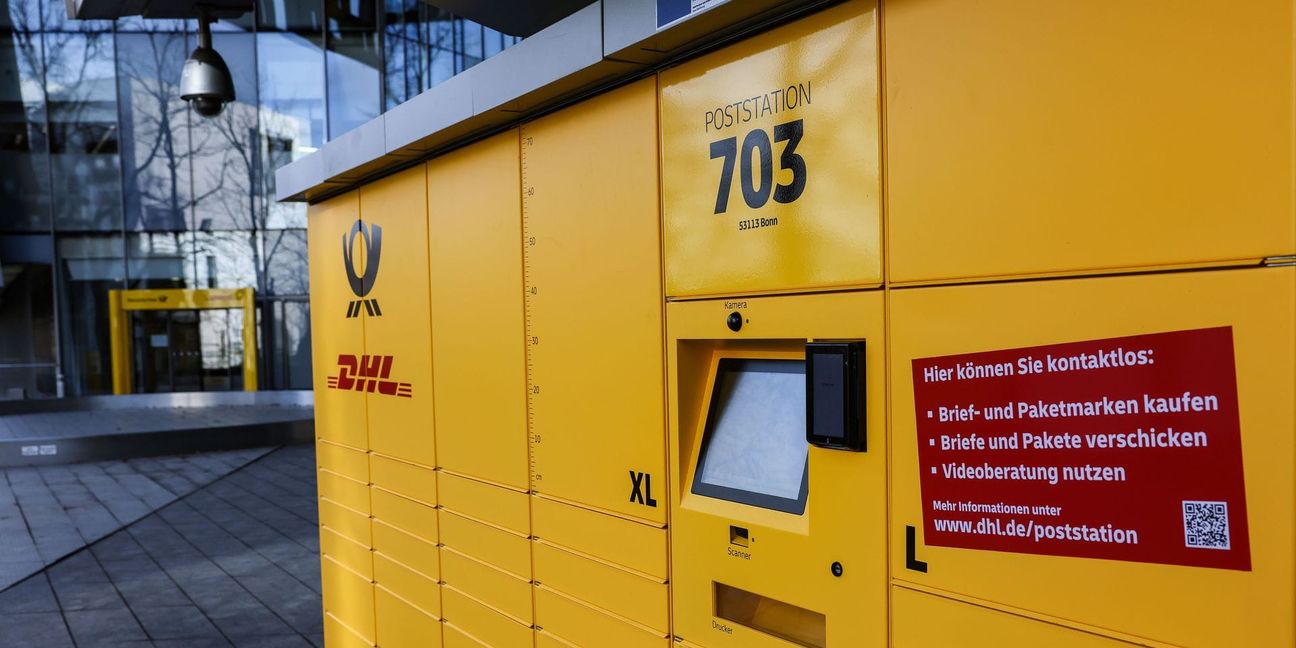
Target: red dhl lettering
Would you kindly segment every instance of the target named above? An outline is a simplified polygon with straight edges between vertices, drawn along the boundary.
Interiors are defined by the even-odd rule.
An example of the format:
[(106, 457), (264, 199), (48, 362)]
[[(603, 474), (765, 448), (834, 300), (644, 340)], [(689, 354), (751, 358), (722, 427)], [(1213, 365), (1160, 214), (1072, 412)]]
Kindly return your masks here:
[(362, 355), (342, 354), (338, 356), (339, 375), (328, 377), (328, 388), (337, 390), (366, 392), (406, 398), (412, 398), (412, 383), (389, 380), (395, 356), (385, 355)]

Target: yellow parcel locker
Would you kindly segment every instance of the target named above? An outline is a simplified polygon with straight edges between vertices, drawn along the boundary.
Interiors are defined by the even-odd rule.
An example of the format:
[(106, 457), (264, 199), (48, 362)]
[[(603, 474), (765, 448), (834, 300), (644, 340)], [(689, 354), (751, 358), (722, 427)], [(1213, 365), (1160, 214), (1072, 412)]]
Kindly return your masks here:
[(384, 648), (439, 648), (442, 644), (442, 627), (438, 619), (426, 613), (380, 585), (375, 588), (375, 614), (378, 645)]
[(446, 623), (493, 648), (522, 648), (534, 645), (532, 628), (506, 616), (449, 585), (442, 587), (444, 618)]
[(426, 179), (421, 165), (373, 182), (360, 188), (360, 207), (363, 227), (367, 228), (369, 249), (361, 279), (366, 293), (358, 310), (365, 323), (366, 353), (360, 372), (365, 378), (371, 450), (431, 468), (436, 466), (433, 418), (433, 396), (428, 274)]
[(373, 644), (364, 639), (344, 625), (334, 616), (329, 613), (324, 613), (324, 633), (325, 645), (329, 648), (372, 648)]
[(422, 503), (428, 506), (436, 506), (438, 502), (438, 472), (430, 468), (372, 453), (370, 459), (371, 488), (385, 490)]
[[(698, 646), (744, 648), (800, 646), (881, 646), (887, 637), (887, 589), (885, 359), (883, 293), (879, 291), (815, 295), (767, 297), (736, 301), (693, 301), (668, 303), (672, 492), (671, 572), (674, 634)], [(844, 408), (849, 401), (856, 420), (839, 409), (841, 427), (862, 428), (863, 452), (808, 444), (807, 414), (812, 411), (830, 428), (832, 397)], [(859, 355), (851, 356), (832, 379), (809, 367), (806, 341), (854, 341)], [(729, 316), (740, 311), (744, 324), (737, 333), (728, 326)], [(833, 367), (816, 351), (813, 367)]]
[(414, 570), (396, 561), (378, 551), (373, 554), (374, 580), (378, 586), (399, 597), (430, 616), (439, 617), (441, 613), (441, 590), (437, 574), (428, 575)]
[(965, 648), (1131, 648), (1132, 644), (1069, 628), (908, 589), (897, 587), (892, 592), (892, 648), (926, 648), (950, 646)]
[(522, 127), (522, 170), (530, 420), (533, 488), (536, 492), (661, 525), (666, 521), (661, 267), (658, 221), (656, 80), (644, 79), (542, 118)]
[(541, 585), (536, 585), (535, 590), (535, 604), (537, 625), (540, 629), (536, 638), (542, 643), (553, 643), (552, 639), (556, 638), (564, 644), (580, 646), (615, 646), (619, 648), (666, 648), (671, 645), (670, 637), (624, 618), (612, 615), (605, 611)]
[(372, 582), (325, 556), (321, 560), (321, 580), (324, 612), (334, 617), (349, 630), (365, 640), (370, 645), (374, 645), (374, 587)]
[(366, 452), (328, 441), (321, 440), (316, 443), (317, 463), (319, 468), (337, 473), (366, 484), (369, 482), (369, 458)]
[(438, 461), (441, 468), (523, 490), (529, 487), (525, 389), (526, 384), (522, 284), (521, 197), (520, 193), (518, 132), (514, 129), (428, 162), (429, 242), (433, 336)]
[(1296, 416), (1291, 405), (1296, 386), (1296, 268), (1283, 267), (895, 290), (890, 293), (893, 474), (892, 575), (897, 579), (1061, 621), (1180, 646), (1286, 646), (1296, 644), (1296, 565), (1292, 550), (1296, 525)]
[(443, 546), (440, 550), (442, 569), (441, 579), (444, 584), (452, 587), (523, 624), (529, 625), (533, 622), (531, 587), (530, 580), (513, 575), (496, 566), (477, 559), (450, 546)]
[(666, 291), (672, 297), (740, 294), (875, 285), (882, 282), (880, 146), (876, 1), (854, 0), (661, 72), (662, 172)]
[(886, 123), (889, 279), (898, 283), (1248, 261), (1296, 252), (1293, 146), (1293, 3), (1289, 0), (1259, 0), (1226, 8), (1208, 0), (1108, 3), (929, 0), (888, 2), (885, 13)]
[(365, 400), (363, 393), (355, 390), (355, 366), (364, 353), (364, 321), (350, 317), (356, 298), (347, 279), (348, 262), (363, 266), (366, 249), (361, 237), (350, 235), (359, 218), (358, 191), (353, 191), (308, 207), (308, 246), (310, 283), (313, 377), (315, 408), (315, 428), (317, 437), (364, 451), (368, 446)]

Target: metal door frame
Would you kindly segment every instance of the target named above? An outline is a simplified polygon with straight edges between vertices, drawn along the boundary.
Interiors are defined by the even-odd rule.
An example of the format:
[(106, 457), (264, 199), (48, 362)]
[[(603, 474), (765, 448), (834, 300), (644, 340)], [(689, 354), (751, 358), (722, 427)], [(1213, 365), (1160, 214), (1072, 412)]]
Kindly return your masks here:
[(254, 290), (249, 287), (234, 289), (142, 289), (109, 291), (109, 308), (113, 394), (131, 394), (133, 387), (129, 312), (148, 310), (184, 310), (241, 309), (244, 315), (242, 329), (244, 391), (258, 391), (256, 324)]

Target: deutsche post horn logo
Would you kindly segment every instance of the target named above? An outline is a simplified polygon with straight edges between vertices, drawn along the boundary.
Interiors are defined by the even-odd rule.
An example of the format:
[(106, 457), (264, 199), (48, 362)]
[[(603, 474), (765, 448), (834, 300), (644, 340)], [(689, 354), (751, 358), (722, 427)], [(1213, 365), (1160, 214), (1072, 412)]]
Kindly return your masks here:
[[(368, 316), (375, 317), (381, 316), (382, 312), (376, 299), (365, 299), (373, 289), (380, 263), (382, 239), (382, 228), (376, 224), (366, 225), (357, 219), (348, 233), (343, 235), (342, 240), (343, 256), (350, 288), (359, 299), (348, 304), (347, 318), (359, 317), (362, 303)], [(356, 273), (353, 252), (353, 245), (357, 236), (361, 237), (365, 252), (365, 271), (362, 277)]]

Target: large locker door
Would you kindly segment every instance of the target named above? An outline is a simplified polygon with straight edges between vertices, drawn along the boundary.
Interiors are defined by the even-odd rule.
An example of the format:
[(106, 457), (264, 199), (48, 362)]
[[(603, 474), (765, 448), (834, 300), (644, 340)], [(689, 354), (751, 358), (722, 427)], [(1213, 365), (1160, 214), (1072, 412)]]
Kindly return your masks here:
[(365, 323), (367, 361), (363, 371), (370, 380), (366, 387), (371, 449), (376, 453), (432, 469), (436, 466), (433, 416), (432, 362), (429, 305), (426, 186), (425, 169), (419, 165), (360, 188), (360, 214), (371, 248), (366, 260), (364, 294), (359, 312)]
[(658, 488), (664, 488), (665, 458), (662, 297), (658, 211), (656, 101), (655, 79), (647, 79), (595, 98), (523, 126), (522, 139), (529, 378), (534, 491), (614, 513), (659, 523), (666, 521), (664, 497), (633, 499), (631, 473), (644, 475)]
[(308, 255), (311, 290), (310, 297), (310, 315), (312, 331), (313, 381), (316, 414), (315, 429), (318, 437), (363, 451), (368, 449), (364, 393), (355, 389), (355, 369), (364, 353), (364, 319), (350, 316), (356, 299), (347, 278), (347, 264), (364, 266), (365, 246), (349, 235), (359, 218), (358, 191), (353, 191), (309, 207), (308, 223)]
[(1296, 524), (1296, 438), (1292, 396), (1296, 389), (1296, 268), (1282, 267), (897, 290), (890, 292), (893, 467), (892, 573), (896, 579), (1087, 627), (1184, 646), (1279, 646), (1296, 642), (1293, 535)]
[(438, 460), (444, 470), (526, 491), (529, 485), (526, 422), (525, 359), (522, 288), (522, 265), (518, 133), (514, 130), (430, 161), (428, 169), (432, 309)]

